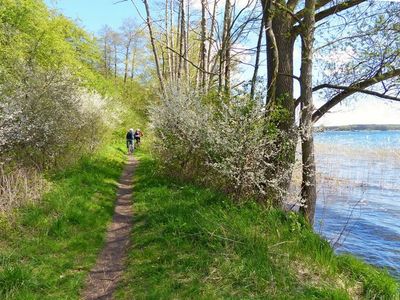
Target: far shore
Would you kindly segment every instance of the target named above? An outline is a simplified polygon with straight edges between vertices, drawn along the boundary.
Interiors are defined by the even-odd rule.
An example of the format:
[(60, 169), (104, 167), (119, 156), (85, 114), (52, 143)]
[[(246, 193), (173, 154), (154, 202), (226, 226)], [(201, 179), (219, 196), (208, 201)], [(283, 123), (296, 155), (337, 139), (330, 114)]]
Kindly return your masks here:
[(369, 131), (374, 130), (379, 131), (400, 130), (400, 124), (353, 124), (353, 125), (331, 126), (315, 126), (314, 129), (315, 132), (328, 131), (364, 131), (368, 130)]

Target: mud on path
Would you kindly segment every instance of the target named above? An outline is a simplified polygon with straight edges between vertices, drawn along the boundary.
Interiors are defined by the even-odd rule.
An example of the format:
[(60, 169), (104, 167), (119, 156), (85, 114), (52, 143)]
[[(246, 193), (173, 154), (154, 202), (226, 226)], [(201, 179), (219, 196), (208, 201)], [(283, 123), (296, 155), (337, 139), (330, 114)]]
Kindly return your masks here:
[(105, 245), (88, 277), (81, 297), (88, 300), (101, 299), (111, 299), (123, 272), (125, 260), (130, 243), (130, 236), (132, 225), (132, 218), (133, 214), (132, 209), (132, 179), (135, 168), (137, 164), (137, 160), (133, 156), (129, 156), (128, 162), (126, 164), (121, 177), (119, 181), (116, 204), (113, 219), (107, 230)]

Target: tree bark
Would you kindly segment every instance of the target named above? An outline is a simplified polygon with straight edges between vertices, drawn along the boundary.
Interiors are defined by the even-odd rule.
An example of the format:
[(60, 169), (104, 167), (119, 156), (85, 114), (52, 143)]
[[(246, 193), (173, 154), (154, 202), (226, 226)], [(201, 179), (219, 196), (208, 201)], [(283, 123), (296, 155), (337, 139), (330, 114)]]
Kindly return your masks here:
[(183, 64), (184, 54), (184, 50), (185, 30), (185, 24), (184, 5), (184, 0), (180, 0), (180, 5), (179, 7), (180, 11), (179, 15), (180, 15), (179, 25), (180, 29), (179, 44), (179, 56), (178, 75), (178, 79), (180, 79), (182, 74)]
[(223, 22), (223, 26), (222, 45), (220, 55), (219, 80), (219, 84), (218, 89), (220, 94), (223, 88), (225, 93), (229, 95), (230, 89), (230, 62), (231, 32), (230, 31), (232, 14), (231, 12), (232, 8), (231, 0), (226, 0), (225, 5), (224, 18)]
[(215, 2), (214, 0), (213, 11), (211, 17), (211, 21), (210, 34), (208, 39), (209, 41), (207, 54), (207, 58), (206, 69), (209, 73), (210, 69), (211, 71), (208, 75), (206, 87), (207, 91), (208, 91), (212, 83), (212, 79), (213, 77), (212, 73), (214, 73), (215, 69), (215, 67), (214, 69), (215, 63), (212, 68), (211, 65), (211, 58), (212, 46), (214, 42), (214, 34), (216, 19), (216, 10), (217, 4), (219, 1), (217, 0)]
[(107, 47), (108, 47), (107, 42), (107, 36), (105, 32), (104, 39), (104, 63), (105, 73), (105, 77), (109, 76), (108, 75), (108, 62)]
[(287, 74), (293, 75), (293, 57), (295, 36), (292, 31), (293, 21), (292, 17), (285, 12), (277, 11), (272, 23), (273, 32), (275, 33), (276, 46), (278, 50), (278, 73), (276, 77), (275, 95), (282, 107), (286, 109), (290, 116), (286, 121), (281, 123), (280, 129), (285, 130), (290, 130), (293, 126), (295, 118), (294, 102), (293, 97), (293, 78), (286, 75)]
[[(266, 122), (274, 126), (278, 131), (278, 137), (273, 141), (278, 153), (274, 156), (265, 158), (268, 163), (274, 165), (274, 174), (266, 174), (267, 180), (277, 180), (277, 186), (266, 186), (266, 195), (273, 205), (278, 206), (282, 205), (285, 194), (289, 187), (291, 175), (291, 169), (295, 159), (295, 143), (296, 137), (294, 130), (295, 113), (293, 95), (293, 78), (283, 74), (293, 74), (293, 54), (295, 35), (292, 30), (294, 22), (291, 16), (285, 11), (276, 6), (272, 0), (262, 0), (264, 24), (266, 32), (267, 46), (268, 86), (266, 108)], [(278, 119), (273, 113), (276, 109), (283, 110), (284, 112)], [(283, 0), (279, 0), (279, 6), (286, 6)]]
[(132, 39), (131, 35), (128, 39), (125, 50), (125, 58), (124, 65), (125, 63), (124, 76), (124, 84), (126, 83), (128, 75), (128, 71), (129, 67), (128, 68), (129, 62), (129, 57), (131, 45)]
[(136, 51), (137, 45), (136, 47), (136, 42), (134, 42), (133, 51), (132, 49), (131, 58), (131, 72), (130, 77), (131, 81), (133, 81), (135, 69), (135, 61), (136, 55), (137, 49)]
[(150, 13), (149, 5), (147, 0), (143, 0), (143, 1), (145, 5), (146, 13), (147, 19), (146, 17), (146, 22), (148, 27), (150, 38), (153, 54), (156, 66), (157, 75), (159, 80), (161, 90), (163, 94), (165, 94), (165, 90), (164, 83), (160, 68), (157, 50), (155, 45), (155, 41), (152, 29), (152, 21)]
[(117, 76), (117, 65), (118, 61), (117, 50), (117, 44), (115, 40), (114, 43), (114, 78), (118, 77)]
[(302, 53), (301, 76), (301, 132), (302, 154), (302, 180), (301, 191), (302, 205), (299, 210), (310, 224), (314, 224), (314, 219), (317, 195), (316, 192), (316, 169), (315, 165), (312, 121), (313, 107), (312, 84), (313, 47), (315, 22), (315, 0), (305, 0), (305, 9), (306, 9), (302, 26)]
[(260, 56), (261, 50), (262, 38), (264, 31), (264, 18), (261, 19), (261, 24), (258, 38), (257, 45), (255, 63), (254, 70), (252, 79), (251, 84), (250, 98), (254, 100), (256, 84), (257, 80), (259, 66)]
[(167, 46), (166, 53), (167, 51), (167, 57), (168, 79), (171, 80), (172, 72), (172, 66), (171, 51), (169, 50), (170, 46), (170, 41), (169, 34), (170, 36), (169, 27), (169, 4), (168, 6), (169, 0), (165, 0), (165, 42)]
[(200, 83), (203, 93), (205, 93), (206, 79), (206, 74), (205, 70), (207, 69), (206, 60), (206, 43), (205, 45), (206, 39), (206, 0), (201, 0), (202, 11), (201, 22), (201, 36), (200, 57), (200, 68), (204, 71), (201, 71), (201, 78)]
[[(170, 38), (170, 46), (173, 50), (175, 48), (174, 33), (175, 35), (173, 23), (174, 11), (173, 9), (174, 5), (174, 0), (170, 0), (170, 24), (171, 35)], [(175, 53), (171, 52), (173, 53), (170, 53), (171, 57), (171, 80), (175, 81), (176, 79), (176, 64)]]
[(273, 0), (262, 0), (264, 22), (265, 26), (267, 46), (267, 74), (268, 78), (267, 85), (267, 99), (266, 103), (269, 107), (273, 106), (276, 100), (276, 88), (278, 75), (279, 61), (279, 55), (280, 51), (277, 44), (276, 37), (273, 26), (274, 14)]
[(187, 83), (190, 84), (190, 78), (189, 59), (189, 42), (190, 22), (190, 0), (187, 0), (186, 10), (185, 14), (186, 16), (185, 27), (184, 52), (185, 58), (184, 67), (186, 78)]

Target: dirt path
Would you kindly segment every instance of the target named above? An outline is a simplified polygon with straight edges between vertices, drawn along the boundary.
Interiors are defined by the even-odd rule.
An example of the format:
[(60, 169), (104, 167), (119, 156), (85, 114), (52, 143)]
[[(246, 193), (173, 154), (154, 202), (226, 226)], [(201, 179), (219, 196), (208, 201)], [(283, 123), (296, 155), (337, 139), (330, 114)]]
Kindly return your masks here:
[(137, 162), (131, 155), (122, 174), (118, 187), (117, 199), (113, 219), (107, 230), (106, 243), (87, 279), (85, 288), (82, 294), (82, 299), (112, 299), (112, 295), (117, 286), (123, 272), (125, 259), (130, 242), (130, 234), (132, 226), (132, 178)]

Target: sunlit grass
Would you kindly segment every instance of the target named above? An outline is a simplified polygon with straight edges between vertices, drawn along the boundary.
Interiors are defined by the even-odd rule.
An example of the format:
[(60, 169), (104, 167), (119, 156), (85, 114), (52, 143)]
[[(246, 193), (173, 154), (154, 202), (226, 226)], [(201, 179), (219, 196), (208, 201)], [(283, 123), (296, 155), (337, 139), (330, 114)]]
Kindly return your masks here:
[(105, 228), (112, 216), (116, 190), (116, 183), (121, 173), (124, 159), (123, 149), (114, 145), (107, 147), (100, 152), (91, 157), (82, 158), (78, 164), (54, 175), (49, 179), (52, 183), (51, 190), (45, 194), (40, 202), (26, 206), (14, 212), (12, 217), (3, 217), (0, 226), (0, 299), (77, 299), (86, 275), (93, 264), (103, 244)]
[(141, 162), (136, 172), (134, 192), (134, 229), (132, 235), (133, 248), (130, 253), (127, 270), (117, 295), (117, 299), (298, 299), (348, 299), (356, 297), (365, 297), (373, 299), (395, 299), (398, 286), (391, 277), (353, 258), (336, 256), (328, 243), (310, 230), (303, 220), (293, 213), (287, 214), (277, 210), (266, 210), (254, 203), (234, 204), (225, 196), (208, 189), (202, 188), (160, 176), (157, 171), (157, 164), (148, 154), (141, 152), (138, 156)]

